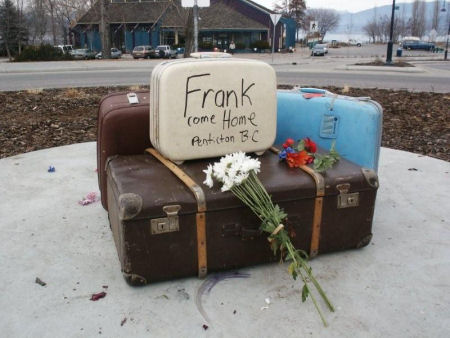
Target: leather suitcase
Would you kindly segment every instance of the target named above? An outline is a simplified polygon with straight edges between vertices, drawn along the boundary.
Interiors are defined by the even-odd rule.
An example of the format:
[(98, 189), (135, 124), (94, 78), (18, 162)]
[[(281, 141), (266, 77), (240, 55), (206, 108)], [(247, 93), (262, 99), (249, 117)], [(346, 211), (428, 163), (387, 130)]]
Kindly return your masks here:
[(98, 115), (97, 150), (97, 161), (98, 181), (101, 194), (101, 201), (103, 206), (107, 211), (106, 184), (106, 160), (111, 156), (119, 155), (142, 154), (145, 149), (150, 146), (150, 141), (148, 136), (149, 114), (149, 90), (141, 90), (133, 93), (129, 92), (120, 92), (111, 94), (103, 97), (99, 104)]
[(377, 170), (381, 143), (382, 129), (382, 107), (376, 102), (367, 97), (360, 98), (337, 95), (324, 90), (312, 88), (304, 88), (288, 91), (277, 91), (277, 134), (275, 143), (279, 144), (289, 137), (299, 140), (309, 136), (320, 146), (328, 150), (334, 141), (336, 148), (341, 156), (361, 166)]
[(276, 133), (276, 78), (274, 69), (266, 63), (254, 60), (217, 57), (213, 58), (191, 58), (162, 62), (153, 69), (150, 81), (150, 137), (152, 145), (169, 160), (180, 162), (193, 159), (216, 157), (237, 151), (252, 152), (263, 152), (272, 146)]
[[(144, 154), (140, 155), (118, 156), (109, 160), (107, 166), (107, 193), (110, 223), (124, 277), (132, 285), (196, 275), (203, 277), (209, 272), (236, 268), (280, 260), (271, 251), (266, 237), (259, 232), (259, 219), (230, 192), (222, 193), (218, 187), (210, 189), (202, 184), (205, 178), (203, 171), (213, 160), (193, 160), (177, 166), (159, 155)], [(277, 154), (267, 150), (261, 157), (261, 172), (258, 176), (274, 200), (288, 215), (287, 225), (296, 247), (306, 250), (312, 257), (318, 254), (366, 246), (371, 241), (375, 198), (378, 185), (377, 175), (373, 170), (364, 169), (342, 158), (334, 167), (322, 175), (316, 173), (308, 167), (290, 169), (285, 162), (280, 162)], [(194, 181), (187, 185), (171, 171), (179, 169)]]

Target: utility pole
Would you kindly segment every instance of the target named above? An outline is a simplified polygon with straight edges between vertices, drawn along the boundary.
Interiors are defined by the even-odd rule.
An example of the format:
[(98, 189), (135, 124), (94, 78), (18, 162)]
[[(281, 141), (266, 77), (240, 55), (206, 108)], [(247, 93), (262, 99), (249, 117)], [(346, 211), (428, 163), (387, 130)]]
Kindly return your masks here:
[(387, 52), (386, 63), (388, 64), (392, 64), (392, 60), (393, 44), (393, 36), (394, 22), (395, 4), (395, 0), (393, 0), (392, 9), (391, 19), (390, 32), (390, 36), (387, 48)]
[(449, 43), (450, 27), (449, 15), (446, 8), (446, 1), (444, 0), (443, 6), (441, 10), (441, 12), (448, 14), (446, 15), (448, 26), (449, 24), (447, 33), (446, 46), (444, 55), (444, 59), (446, 62), (448, 55), (448, 47)]
[(105, 0), (101, 0), (100, 3), (100, 29), (102, 48), (102, 58), (105, 59), (110, 59), (111, 57), (110, 40), (109, 34), (110, 35), (109, 23), (106, 19), (106, 15)]
[(447, 34), (446, 47), (444, 55), (444, 60), (447, 60), (448, 54), (449, 37), (450, 33), (450, 22), (449, 25)]
[(194, 0), (193, 12), (194, 20), (194, 52), (198, 52), (198, 0)]

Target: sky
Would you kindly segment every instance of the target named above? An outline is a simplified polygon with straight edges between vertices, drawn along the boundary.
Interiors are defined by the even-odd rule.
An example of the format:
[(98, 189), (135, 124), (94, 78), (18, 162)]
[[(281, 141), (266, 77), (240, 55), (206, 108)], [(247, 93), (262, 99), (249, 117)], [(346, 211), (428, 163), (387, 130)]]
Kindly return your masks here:
[[(375, 6), (392, 5), (393, 1), (391, 0), (306, 0), (307, 8), (326, 8), (344, 11), (357, 12), (375, 7)], [(272, 9), (273, 5), (276, 0), (252, 0), (268, 8)], [(403, 3), (412, 2), (415, 0), (396, 0), (396, 3)]]

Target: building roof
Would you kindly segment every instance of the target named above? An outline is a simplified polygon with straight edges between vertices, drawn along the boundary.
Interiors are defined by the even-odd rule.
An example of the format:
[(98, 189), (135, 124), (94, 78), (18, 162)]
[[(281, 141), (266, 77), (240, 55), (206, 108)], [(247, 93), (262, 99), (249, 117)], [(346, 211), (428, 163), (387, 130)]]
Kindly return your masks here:
[(211, 2), (211, 7), (200, 8), (199, 13), (200, 19), (199, 23), (200, 29), (243, 29), (266, 30), (268, 29), (268, 27), (253, 19), (249, 16), (243, 14), (234, 8), (230, 7), (222, 1)]
[[(107, 7), (107, 16), (109, 23), (154, 23), (161, 19), (161, 27), (184, 27), (187, 11), (181, 6), (181, 0), (169, 0), (161, 1), (157, 0), (149, 2), (123, 3), (109, 3)], [(228, 5), (227, 1), (217, 0), (213, 0), (210, 7), (204, 8), (200, 8), (199, 13), (200, 18), (199, 25), (199, 29), (242, 29), (265, 30), (269, 27), (261, 23), (249, 16), (242, 13), (235, 8)], [(93, 7), (78, 20), (76, 24), (98, 24), (100, 21), (100, 8), (98, 0)], [(270, 14), (268, 9), (263, 10), (260, 6), (248, 0), (233, 0), (238, 1), (246, 2), (264, 12)]]

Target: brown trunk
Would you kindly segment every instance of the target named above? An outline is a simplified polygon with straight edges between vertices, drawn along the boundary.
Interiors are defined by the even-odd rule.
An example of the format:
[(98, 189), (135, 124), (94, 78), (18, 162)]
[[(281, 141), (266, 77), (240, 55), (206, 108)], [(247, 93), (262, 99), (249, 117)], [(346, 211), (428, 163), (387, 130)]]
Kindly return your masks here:
[[(201, 211), (191, 190), (154, 156), (146, 155), (118, 156), (109, 160), (107, 166), (107, 194), (109, 209), (109, 218), (123, 273), (130, 284), (144, 284), (156, 281), (196, 275), (199, 271), (198, 258), (204, 252), (198, 247), (197, 226), (202, 223), (199, 219), (206, 219), (206, 247), (208, 272), (232, 269), (280, 260), (272, 252), (265, 235), (259, 232), (260, 220), (230, 192), (221, 193), (219, 188), (209, 189), (200, 183), (205, 179), (202, 171), (214, 160), (210, 159), (186, 162), (178, 167), (196, 182), (203, 191), (206, 202), (206, 212)], [(278, 155), (269, 151), (260, 157), (261, 171), (258, 176), (272, 198), (288, 215), (285, 225), (291, 235), (294, 246), (312, 254), (323, 253), (363, 247), (370, 242), (375, 199), (378, 182), (375, 174), (367, 175), (357, 166), (343, 159), (323, 176), (323, 197), (319, 196), (319, 189), (311, 175), (297, 168), (290, 168), (284, 163), (280, 163)]]

